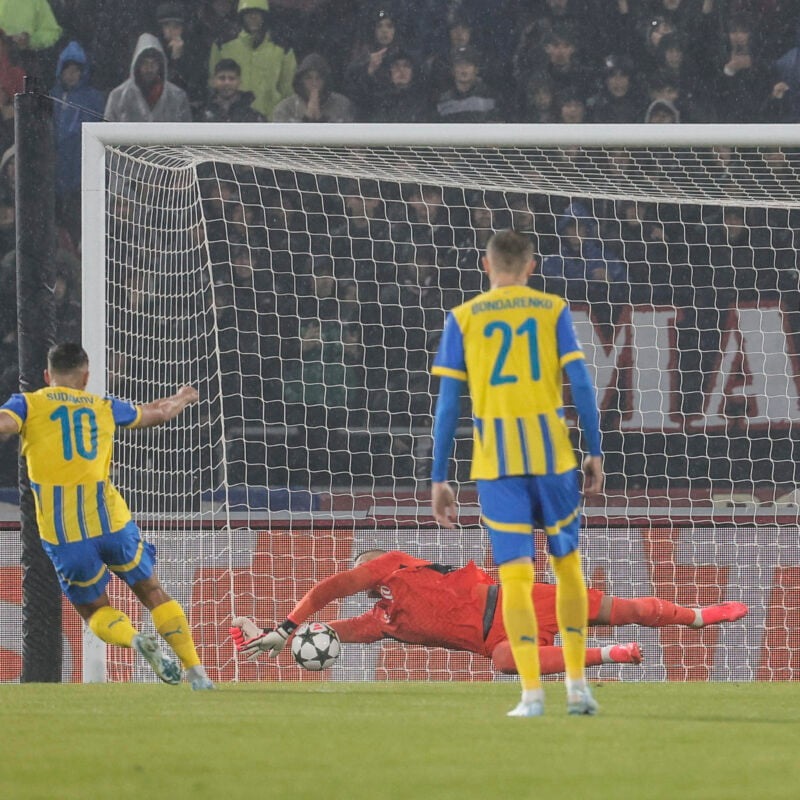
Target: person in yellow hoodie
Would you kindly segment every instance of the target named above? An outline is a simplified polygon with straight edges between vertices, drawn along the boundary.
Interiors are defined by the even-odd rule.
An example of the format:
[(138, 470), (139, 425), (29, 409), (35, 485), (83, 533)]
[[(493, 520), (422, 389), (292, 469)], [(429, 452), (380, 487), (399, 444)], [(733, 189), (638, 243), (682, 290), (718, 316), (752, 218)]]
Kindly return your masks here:
[(18, 62), (27, 75), (49, 76), (54, 67), (57, 54), (53, 49), (61, 35), (62, 31), (47, 0), (0, 0), (0, 27), (14, 44), (18, 52)]
[(20, 50), (38, 50), (54, 46), (61, 35), (61, 30), (47, 0), (27, 0), (23, 2), (16, 0), (0, 0), (0, 26), (15, 43)]
[(242, 29), (238, 37), (221, 45), (212, 46), (210, 61), (210, 80), (213, 79), (215, 67), (221, 59), (232, 59), (238, 63), (241, 69), (241, 90), (253, 93), (255, 98), (251, 106), (270, 120), (275, 105), (293, 94), (293, 80), (296, 69), (296, 59), (293, 51), (285, 49), (272, 41), (269, 30), (269, 0), (240, 0), (238, 11)]

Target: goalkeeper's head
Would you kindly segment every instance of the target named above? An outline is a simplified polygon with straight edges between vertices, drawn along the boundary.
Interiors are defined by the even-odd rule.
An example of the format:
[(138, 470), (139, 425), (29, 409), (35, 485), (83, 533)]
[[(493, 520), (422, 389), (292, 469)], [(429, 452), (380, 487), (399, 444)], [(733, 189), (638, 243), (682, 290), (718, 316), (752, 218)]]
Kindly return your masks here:
[(356, 556), (354, 560), (354, 567), (359, 567), (387, 553), (388, 551), (381, 549), (375, 548), (369, 550), (363, 551)]
[(72, 342), (64, 342), (52, 346), (48, 351), (47, 360), (48, 367), (45, 371), (45, 382), (51, 386), (68, 386), (72, 388), (84, 389), (87, 384), (89, 375), (89, 361), (87, 353), (80, 345)]
[(526, 283), (536, 266), (532, 241), (528, 236), (511, 229), (506, 229), (495, 233), (489, 240), (487, 244), (486, 255), (483, 259), (483, 266), (493, 283), (498, 279), (504, 283)]

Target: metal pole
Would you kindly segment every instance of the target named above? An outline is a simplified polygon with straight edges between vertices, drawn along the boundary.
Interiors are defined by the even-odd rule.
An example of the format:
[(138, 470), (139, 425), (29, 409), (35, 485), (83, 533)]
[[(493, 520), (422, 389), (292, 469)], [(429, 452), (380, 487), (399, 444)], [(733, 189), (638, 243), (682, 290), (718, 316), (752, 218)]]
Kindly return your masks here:
[[(55, 164), (52, 100), (38, 90), (35, 80), (26, 75), (24, 93), (15, 96), (16, 186), (16, 248), (20, 392), (32, 392), (42, 387), (47, 350), (54, 342), (57, 322), (54, 318), (53, 287), (53, 267), (55, 251), (55, 197), (54, 186)], [(20, 505), (23, 579), (22, 682), (60, 682), (62, 675), (62, 596), (54, 568), (41, 546), (26, 462), (20, 457)]]

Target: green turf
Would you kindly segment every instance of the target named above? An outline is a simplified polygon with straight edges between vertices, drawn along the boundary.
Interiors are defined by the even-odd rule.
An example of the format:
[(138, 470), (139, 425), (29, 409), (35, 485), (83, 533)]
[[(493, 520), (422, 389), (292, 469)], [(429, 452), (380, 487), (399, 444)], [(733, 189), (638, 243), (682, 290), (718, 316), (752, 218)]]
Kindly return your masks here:
[(507, 719), (504, 713), (516, 703), (519, 688), (513, 684), (380, 683), (372, 684), (282, 684), (225, 684), (212, 693), (192, 693), (187, 686), (139, 685), (0, 685), (0, 797), (4, 800), (65, 800), (145, 798), (213, 798), (221, 800), (288, 798), (339, 800), (518, 798), (719, 800), (800, 798), (800, 687), (796, 684), (603, 684), (594, 689), (603, 711), (595, 719), (565, 716), (562, 684), (547, 685), (548, 714), (541, 719)]

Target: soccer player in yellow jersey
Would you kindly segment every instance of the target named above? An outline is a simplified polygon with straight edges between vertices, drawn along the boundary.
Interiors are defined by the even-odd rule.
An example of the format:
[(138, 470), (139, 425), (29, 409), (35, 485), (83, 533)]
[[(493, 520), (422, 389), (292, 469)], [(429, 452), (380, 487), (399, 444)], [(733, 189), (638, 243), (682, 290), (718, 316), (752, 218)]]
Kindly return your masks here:
[(180, 684), (183, 672), (178, 664), (164, 655), (155, 637), (138, 633), (126, 613), (112, 607), (106, 590), (111, 571), (124, 581), (150, 612), (157, 630), (179, 657), (193, 690), (214, 689), (199, 659), (184, 611), (163, 589), (154, 571), (154, 546), (144, 542), (125, 502), (109, 479), (114, 433), (118, 426), (129, 428), (151, 427), (173, 419), (199, 397), (194, 389), (185, 385), (174, 395), (140, 406), (85, 391), (89, 375), (88, 355), (78, 344), (62, 343), (50, 348), (45, 376), (46, 387), (35, 392), (13, 395), (0, 409), (0, 434), (20, 434), (35, 501), (37, 520), (43, 547), (53, 563), (64, 593), (93, 632), (104, 642), (134, 649), (146, 659), (160, 679), (169, 684)]
[(537, 642), (538, 633), (532, 598), (534, 546), (533, 528), (544, 528), (557, 585), (556, 606), (565, 662), (568, 714), (594, 714), (598, 710), (584, 676), (586, 646), (587, 594), (578, 549), (581, 512), (576, 460), (564, 418), (561, 372), (567, 373), (589, 451), (583, 464), (585, 493), (600, 492), (603, 480), (599, 419), (595, 391), (575, 334), (568, 305), (558, 296), (533, 290), (526, 283), (536, 264), (530, 239), (514, 231), (505, 229), (491, 237), (483, 261), (492, 288), (448, 313), (432, 372), (441, 378), (434, 423), (432, 502), (435, 519), (445, 527), (453, 528), (457, 515), (454, 492), (447, 482), (448, 464), (459, 414), (459, 399), (463, 383), (467, 381), (473, 409), (474, 441), (471, 477), (476, 480), (484, 525), (488, 530), (501, 584), (503, 621), (522, 686), (521, 702), (508, 716), (534, 717), (545, 712)]

